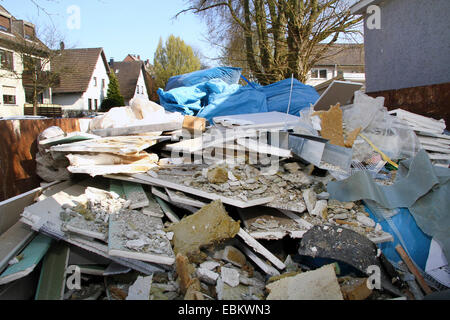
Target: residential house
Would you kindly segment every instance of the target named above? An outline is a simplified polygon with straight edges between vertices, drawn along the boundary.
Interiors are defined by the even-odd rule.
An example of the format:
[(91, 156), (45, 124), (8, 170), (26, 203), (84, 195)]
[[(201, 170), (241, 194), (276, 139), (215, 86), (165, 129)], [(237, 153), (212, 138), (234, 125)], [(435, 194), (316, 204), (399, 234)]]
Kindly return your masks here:
[(364, 44), (334, 44), (329, 47), (323, 58), (318, 61), (311, 70), (306, 84), (313, 86), (316, 86), (334, 78), (348, 81), (365, 83)]
[[(37, 59), (41, 66), (41, 71), (45, 72), (50, 71), (50, 63), (44, 59), (49, 49), (35, 36), (35, 25), (26, 21), (17, 19), (8, 12), (5, 8), (0, 5), (0, 117), (23, 116), (25, 103), (32, 103), (33, 92), (32, 83), (30, 79), (30, 74), (24, 71), (23, 58)], [(40, 103), (48, 104), (52, 103), (52, 93), (51, 88), (39, 88), (41, 92), (38, 97)], [(43, 76), (42, 72), (36, 76)]]
[(81, 49), (65, 49), (59, 58), (55, 60), (54, 65), (55, 69), (64, 70), (60, 77), (60, 85), (53, 89), (53, 102), (60, 105), (67, 110), (72, 110), (95, 111), (99, 110), (102, 102), (106, 97), (109, 80), (109, 74), (110, 70), (103, 48), (85, 48)]
[(110, 66), (113, 71), (118, 79), (121, 94), (123, 95), (125, 100), (125, 104), (128, 105), (133, 98), (140, 97), (144, 99), (149, 99), (146, 82), (144, 76), (146, 72), (143, 62), (139, 60), (131, 61), (114, 62), (111, 58), (110, 62)]
[(364, 29), (366, 80), (366, 92), (375, 96), (384, 96), (386, 100), (386, 106), (390, 109), (401, 108), (430, 117), (439, 119), (443, 118), (450, 124), (450, 39), (449, 35), (450, 25), (450, 0), (444, 0), (362, 0), (352, 6), (350, 11), (354, 14), (360, 14), (364, 16)]

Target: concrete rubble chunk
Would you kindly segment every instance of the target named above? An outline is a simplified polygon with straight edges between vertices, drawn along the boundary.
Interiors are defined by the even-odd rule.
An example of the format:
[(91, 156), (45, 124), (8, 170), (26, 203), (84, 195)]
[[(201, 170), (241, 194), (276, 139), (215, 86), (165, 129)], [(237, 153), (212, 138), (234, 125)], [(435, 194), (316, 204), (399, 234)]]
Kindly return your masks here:
[(196, 270), (196, 274), (198, 278), (198, 279), (206, 283), (211, 285), (215, 285), (217, 280), (219, 276), (219, 274), (217, 273), (204, 268), (199, 268)]
[(316, 194), (312, 188), (311, 188), (304, 190), (302, 193), (307, 209), (310, 214), (312, 214), (316, 205), (317, 200), (316, 195)]
[(222, 267), (221, 270), (221, 278), (225, 284), (227, 284), (232, 287), (234, 287), (238, 286), (240, 282), (239, 279), (240, 276), (238, 271), (234, 269), (225, 267)]
[(299, 171), (300, 170), (300, 166), (297, 162), (294, 162), (290, 163), (284, 164), (284, 168), (289, 172), (291, 173), (295, 173)]
[(345, 300), (365, 300), (371, 295), (373, 291), (369, 289), (367, 284), (368, 278), (348, 278), (345, 282), (341, 283), (341, 289), (343, 296)]
[(374, 228), (376, 225), (375, 221), (368, 217), (364, 215), (358, 215), (357, 217), (357, 221), (361, 223), (365, 226), (369, 227)]
[(311, 214), (311, 215), (321, 217), (325, 219), (327, 219), (328, 215), (327, 216), (328, 204), (326, 200), (320, 200), (318, 201), (317, 201), (314, 209)]
[(295, 276), (282, 279), (267, 285), (266, 287), (270, 292), (266, 300), (344, 300), (336, 276), (334, 265), (332, 264), (316, 270), (299, 274)]
[(200, 268), (206, 269), (211, 271), (220, 266), (220, 263), (219, 263), (215, 261), (205, 261), (199, 265), (199, 269)]
[(235, 248), (232, 246), (227, 246), (224, 250), (223, 256), (223, 260), (224, 260), (233, 264), (239, 267), (243, 267), (246, 263), (246, 258), (244, 254), (239, 250)]
[(240, 231), (240, 223), (233, 220), (227, 213), (221, 201), (217, 200), (205, 206), (193, 215), (184, 218), (179, 222), (169, 227), (167, 231), (174, 231), (173, 243), (175, 254), (181, 253), (187, 256), (192, 263), (202, 263), (205, 259), (207, 255), (200, 251), (201, 248), (233, 238)]

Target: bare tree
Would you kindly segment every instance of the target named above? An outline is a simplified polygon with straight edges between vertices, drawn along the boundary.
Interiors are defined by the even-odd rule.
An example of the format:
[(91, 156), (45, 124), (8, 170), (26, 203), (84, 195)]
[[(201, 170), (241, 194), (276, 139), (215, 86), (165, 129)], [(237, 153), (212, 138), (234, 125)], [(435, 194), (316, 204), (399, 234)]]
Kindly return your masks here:
[[(64, 42), (54, 26), (48, 26), (38, 31), (34, 29), (34, 34), (21, 37), (17, 37), (11, 45), (14, 52), (19, 56), (23, 66), (23, 70), (19, 70), (13, 71), (16, 77), (22, 79), (23, 84), (29, 96), (31, 90), (31, 101), (33, 105), (33, 114), (37, 116), (37, 110), (39, 102), (39, 96), (47, 90), (59, 84), (60, 76), (61, 72), (67, 72), (67, 70), (55, 70), (52, 65), (56, 58), (60, 56), (65, 48)], [(39, 32), (39, 38), (37, 35)]]
[(262, 84), (267, 84), (290, 77), (292, 73), (300, 81), (306, 81), (308, 73), (312, 66), (329, 52), (329, 48), (344, 36), (351, 37), (361, 32), (359, 28), (362, 18), (354, 16), (350, 13), (349, 8), (355, 1), (348, 0), (189, 0), (190, 6), (176, 15), (186, 12), (193, 12), (205, 18), (210, 29), (211, 40), (217, 44), (221, 44), (224, 49), (222, 52), (224, 61), (247, 65), (252, 76)]

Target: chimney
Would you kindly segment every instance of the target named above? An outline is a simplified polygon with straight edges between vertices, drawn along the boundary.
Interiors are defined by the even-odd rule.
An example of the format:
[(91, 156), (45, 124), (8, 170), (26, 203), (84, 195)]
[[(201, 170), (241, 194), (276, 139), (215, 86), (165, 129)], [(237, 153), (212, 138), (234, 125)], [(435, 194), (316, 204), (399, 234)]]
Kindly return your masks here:
[(114, 63), (114, 58), (110, 58), (110, 62), (109, 63), (110, 67), (112, 67)]
[(138, 55), (137, 58), (140, 62), (141, 59), (140, 58), (140, 55)]

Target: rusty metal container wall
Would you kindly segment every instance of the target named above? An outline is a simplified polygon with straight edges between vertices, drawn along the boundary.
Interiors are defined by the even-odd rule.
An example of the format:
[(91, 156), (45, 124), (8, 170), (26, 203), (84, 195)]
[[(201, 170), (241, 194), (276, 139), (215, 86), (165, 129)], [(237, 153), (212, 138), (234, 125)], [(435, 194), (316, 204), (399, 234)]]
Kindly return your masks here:
[(47, 128), (53, 126), (58, 126), (66, 132), (80, 131), (80, 127), (78, 119), (34, 119), (32, 120), (6, 120), (0, 121), (0, 179), (1, 183), (0, 194), (0, 201), (2, 201), (31, 190), (39, 186), (42, 180), (36, 175), (36, 166), (37, 138), (39, 134)]
[(432, 85), (408, 88), (367, 93), (369, 96), (376, 97), (381, 96), (386, 99), (385, 104), (389, 111), (400, 108), (423, 116), (430, 117), (439, 120), (444, 119), (447, 125), (447, 130), (450, 123), (450, 83)]

